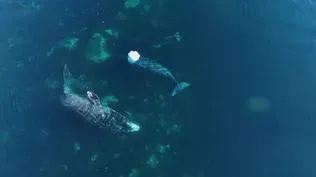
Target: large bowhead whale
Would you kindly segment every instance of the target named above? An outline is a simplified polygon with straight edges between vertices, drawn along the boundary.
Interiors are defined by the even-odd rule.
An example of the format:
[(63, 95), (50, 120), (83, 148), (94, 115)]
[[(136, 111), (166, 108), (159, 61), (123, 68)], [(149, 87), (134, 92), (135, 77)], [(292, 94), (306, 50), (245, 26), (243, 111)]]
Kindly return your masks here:
[(75, 80), (66, 65), (64, 66), (63, 75), (64, 82), (63, 89), (63, 94), (61, 97), (61, 102), (64, 106), (73, 111), (81, 115), (82, 118), (87, 122), (100, 128), (108, 130), (115, 134), (119, 135), (130, 132), (136, 132), (141, 128), (137, 124), (129, 120), (123, 115), (109, 107), (103, 106), (100, 102), (98, 95), (88, 90), (85, 97), (80, 96), (71, 91), (71, 83)]

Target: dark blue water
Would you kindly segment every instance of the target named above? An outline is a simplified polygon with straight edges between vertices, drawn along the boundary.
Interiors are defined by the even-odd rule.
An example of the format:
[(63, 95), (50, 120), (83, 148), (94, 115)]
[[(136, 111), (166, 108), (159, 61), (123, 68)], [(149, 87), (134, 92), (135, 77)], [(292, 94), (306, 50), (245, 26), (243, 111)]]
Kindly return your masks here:
[[(230, 177), (259, 176), (315, 176), (315, 133), (316, 77), (314, 5), (301, 1), (239, 1), (225, 1), (200, 2), (180, 1), (164, 1), (162, 6), (159, 1), (148, 2), (152, 7), (148, 13), (141, 14), (139, 9), (125, 10), (123, 1), (36, 1), (40, 6), (39, 10), (2, 1), (0, 7), (0, 55), (0, 101), (0, 173), (7, 177), (60, 176), (128, 176), (134, 167), (139, 170), (139, 176), (151, 176), (172, 177), (190, 175), (195, 177), (210, 176)], [(119, 112), (129, 111), (142, 127), (140, 132), (128, 135), (125, 139), (117, 138), (106, 131), (100, 130), (79, 120), (76, 114), (62, 107), (59, 100), (62, 88), (52, 89), (45, 85), (46, 78), (52, 76), (62, 84), (62, 68), (67, 63), (75, 78), (85, 74), (90, 82), (89, 88), (101, 96), (113, 93), (120, 101), (110, 105)], [(137, 50), (145, 56), (156, 60), (169, 68), (180, 80), (192, 82), (192, 86), (175, 97), (170, 96), (174, 85), (171, 81), (135, 68), (128, 64), (125, 57), (130, 50)], [(84, 53), (90, 37), (95, 33), (108, 28), (114, 28), (120, 30), (121, 37), (110, 42), (116, 43), (110, 47), (112, 56), (110, 60), (100, 64), (96, 64), (86, 59)], [(46, 56), (46, 52), (62, 39), (72, 36), (80, 38), (79, 46), (70, 52), (65, 49), (57, 49), (51, 57)], [(255, 96), (261, 96), (269, 100), (270, 108), (263, 112), (250, 111), (247, 100)], [(150, 47), (165, 36), (172, 35), (177, 31), (183, 36), (183, 40), (157, 49)], [(161, 124), (163, 119), (169, 128), (174, 124), (181, 125), (181, 131), (168, 134)], [(153, 169), (145, 163), (153, 153), (159, 158), (159, 165)], [(118, 21), (113, 19), (120, 10), (130, 16), (124, 21)], [(170, 145), (164, 153), (159, 153), (156, 149), (157, 144)], [(158, 97), (164, 95), (165, 107), (161, 107)], [(74, 149), (74, 143), (79, 143), (81, 148), (78, 152)], [(89, 159), (95, 154), (99, 154), (96, 162)], [(157, 28), (151, 24), (150, 20), (156, 20)], [(101, 84), (101, 80), (109, 82), (107, 86)], [(119, 158), (114, 158), (114, 154), (119, 154)], [(87, 90), (82, 89), (80, 95)], [(58, 25), (61, 21), (65, 25)], [(85, 27), (86, 31), (79, 31)]]

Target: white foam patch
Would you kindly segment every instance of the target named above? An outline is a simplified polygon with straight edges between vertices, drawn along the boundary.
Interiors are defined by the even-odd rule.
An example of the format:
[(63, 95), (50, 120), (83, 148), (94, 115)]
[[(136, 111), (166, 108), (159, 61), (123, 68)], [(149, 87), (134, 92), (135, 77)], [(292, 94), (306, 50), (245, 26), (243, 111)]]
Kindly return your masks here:
[(128, 60), (130, 63), (134, 63), (140, 59), (140, 54), (136, 51), (130, 51), (128, 54)]

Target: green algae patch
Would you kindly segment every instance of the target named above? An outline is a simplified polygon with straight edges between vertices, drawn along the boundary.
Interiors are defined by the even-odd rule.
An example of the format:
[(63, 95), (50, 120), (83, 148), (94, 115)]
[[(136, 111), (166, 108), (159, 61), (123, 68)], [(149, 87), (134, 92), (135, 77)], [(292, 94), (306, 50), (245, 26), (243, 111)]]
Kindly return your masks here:
[(79, 43), (79, 38), (73, 37), (69, 37), (71, 38), (66, 38), (61, 40), (58, 45), (60, 49), (61, 48), (66, 48), (70, 51), (74, 50), (78, 45)]
[(103, 35), (99, 33), (95, 33), (90, 39), (85, 52), (85, 55), (87, 59), (91, 60), (96, 63), (101, 63), (107, 60), (111, 57), (109, 53), (106, 50), (106, 40)]

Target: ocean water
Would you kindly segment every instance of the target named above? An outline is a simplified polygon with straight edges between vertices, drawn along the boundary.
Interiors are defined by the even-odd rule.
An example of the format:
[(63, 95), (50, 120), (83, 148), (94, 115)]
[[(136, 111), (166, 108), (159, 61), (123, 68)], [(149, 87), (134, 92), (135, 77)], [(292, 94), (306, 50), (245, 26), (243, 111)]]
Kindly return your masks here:
[[(315, 133), (316, 77), (315, 34), (315, 4), (311, 1), (269, 0), (265, 1), (251, 0), (173, 1), (158, 0), (154, 1), (140, 0), (136, 7), (126, 8), (123, 0), (93, 1), (51, 0), (15, 1), (0, 1), (0, 148), (0, 175), (6, 177), (61, 177), (65, 176), (90, 177), (108, 176), (115, 177), (220, 177), (271, 176), (280, 177), (315, 176), (316, 137)], [(85, 122), (80, 116), (60, 104), (63, 83), (62, 72), (65, 63), (77, 80), (74, 91), (84, 97), (87, 90), (95, 92), (109, 106), (141, 125), (140, 131), (119, 137)], [(127, 53), (135, 49), (143, 56), (155, 60), (170, 70), (179, 81), (191, 82), (191, 86), (172, 97), (171, 93), (175, 85), (172, 81), (133, 66), (127, 62)], [(101, 62), (96, 62), (86, 56), (88, 46), (96, 56)], [(70, 49), (65, 46), (72, 36), (80, 41)], [(104, 45), (91, 37), (98, 32), (105, 40)], [(99, 57), (102, 50), (108, 53), (110, 58)], [(178, 32), (182, 36), (180, 41), (174, 36)], [(111, 28), (113, 35), (106, 33)]]

